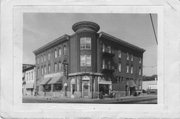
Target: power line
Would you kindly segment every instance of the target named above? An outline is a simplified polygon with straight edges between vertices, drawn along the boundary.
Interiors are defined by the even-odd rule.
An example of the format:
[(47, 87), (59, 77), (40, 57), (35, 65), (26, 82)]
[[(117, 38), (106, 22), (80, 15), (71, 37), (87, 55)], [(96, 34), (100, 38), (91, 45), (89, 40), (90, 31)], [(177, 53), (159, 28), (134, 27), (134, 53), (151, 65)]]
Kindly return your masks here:
[(151, 13), (150, 12), (150, 17), (153, 30), (156, 41), (157, 45), (158, 43), (157, 38), (155, 30), (153, 21)]

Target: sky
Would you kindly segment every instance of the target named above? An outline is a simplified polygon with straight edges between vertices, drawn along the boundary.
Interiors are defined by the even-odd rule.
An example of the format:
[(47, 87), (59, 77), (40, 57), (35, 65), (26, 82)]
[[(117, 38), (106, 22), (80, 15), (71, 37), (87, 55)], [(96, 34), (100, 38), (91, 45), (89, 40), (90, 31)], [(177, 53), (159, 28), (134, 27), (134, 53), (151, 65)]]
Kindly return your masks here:
[[(35, 56), (33, 51), (55, 39), (65, 34), (71, 35), (75, 32), (72, 29), (72, 25), (77, 22), (82, 21), (91, 21), (99, 24), (100, 28), (99, 32), (103, 31), (111, 35), (130, 43), (140, 47), (146, 50), (143, 55), (143, 75), (149, 76), (157, 74), (157, 45), (151, 21), (149, 14), (136, 14), (104, 13), (100, 14), (94, 13), (85, 13), (87, 14), (81, 13), (24, 13), (23, 16), (23, 64), (35, 64)], [(157, 31), (157, 14), (152, 14), (153, 21), (156, 33)]]

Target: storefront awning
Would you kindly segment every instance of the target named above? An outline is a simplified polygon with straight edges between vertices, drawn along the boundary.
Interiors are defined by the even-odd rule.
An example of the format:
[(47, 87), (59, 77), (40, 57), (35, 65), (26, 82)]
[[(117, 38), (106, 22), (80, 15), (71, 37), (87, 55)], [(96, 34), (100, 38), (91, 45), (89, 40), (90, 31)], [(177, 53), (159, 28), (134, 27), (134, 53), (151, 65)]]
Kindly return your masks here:
[(47, 77), (43, 79), (40, 83), (42, 85), (44, 85), (48, 83), (51, 79), (51, 77)]
[(27, 83), (25, 87), (27, 88), (25, 89), (32, 89), (33, 87), (33, 83)]
[(111, 85), (113, 83), (110, 81), (101, 80), (100, 79), (99, 84), (107, 84)]
[(49, 84), (53, 84), (62, 83), (64, 76), (60, 76), (56, 77), (52, 77), (52, 79), (47, 83)]
[(128, 82), (128, 86), (131, 87), (136, 87), (136, 85), (134, 81), (135, 80), (129, 80)]

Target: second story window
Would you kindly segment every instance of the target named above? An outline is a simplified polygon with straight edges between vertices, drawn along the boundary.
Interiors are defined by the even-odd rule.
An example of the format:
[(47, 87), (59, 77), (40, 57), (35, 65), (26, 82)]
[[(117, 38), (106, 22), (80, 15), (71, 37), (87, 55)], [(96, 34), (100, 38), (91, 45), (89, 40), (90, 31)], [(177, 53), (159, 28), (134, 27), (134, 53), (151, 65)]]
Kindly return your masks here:
[(91, 66), (91, 55), (81, 55), (80, 60), (81, 67), (82, 66)]
[(44, 73), (46, 74), (47, 73), (46, 68), (46, 66), (44, 66)]
[(111, 46), (108, 46), (107, 48), (107, 52), (110, 53), (111, 53)]
[(133, 61), (133, 53), (131, 56), (131, 61)]
[(48, 73), (52, 72), (51, 71), (51, 68), (49, 63), (48, 68)]
[(105, 69), (106, 67), (105, 60), (103, 60), (102, 63), (102, 69)]
[(83, 37), (81, 38), (80, 39), (80, 49), (83, 50), (91, 50), (91, 38), (89, 37)]
[(57, 57), (57, 50), (55, 48), (54, 55), (56, 59)]
[(121, 58), (121, 50), (118, 50), (118, 58)]
[(131, 74), (133, 74), (133, 66), (131, 66)]
[(129, 60), (129, 53), (127, 53), (127, 60)]
[(142, 75), (142, 70), (140, 66), (139, 69), (139, 75)]
[(59, 71), (62, 71), (62, 64), (63, 63), (59, 62)]
[(67, 53), (67, 48), (65, 44), (63, 47), (63, 54), (66, 55)]
[(57, 64), (56, 62), (54, 66), (55, 70), (53, 71), (57, 72)]
[(129, 65), (127, 65), (126, 68), (126, 73), (129, 73)]
[(139, 59), (139, 63), (142, 63), (142, 59), (140, 57)]
[(121, 72), (121, 62), (120, 64), (119, 62), (118, 67), (119, 72)]

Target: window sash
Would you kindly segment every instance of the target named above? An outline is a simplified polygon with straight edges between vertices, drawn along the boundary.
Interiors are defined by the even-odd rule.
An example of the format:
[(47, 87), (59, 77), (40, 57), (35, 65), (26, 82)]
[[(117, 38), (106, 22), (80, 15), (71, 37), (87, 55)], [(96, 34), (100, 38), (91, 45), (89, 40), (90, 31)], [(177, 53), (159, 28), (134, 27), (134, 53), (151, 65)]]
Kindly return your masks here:
[(91, 48), (91, 38), (89, 37), (84, 37), (80, 38), (80, 49), (83, 50), (90, 50)]
[(81, 55), (80, 60), (81, 64), (80, 62), (81, 66), (91, 66), (91, 55)]

